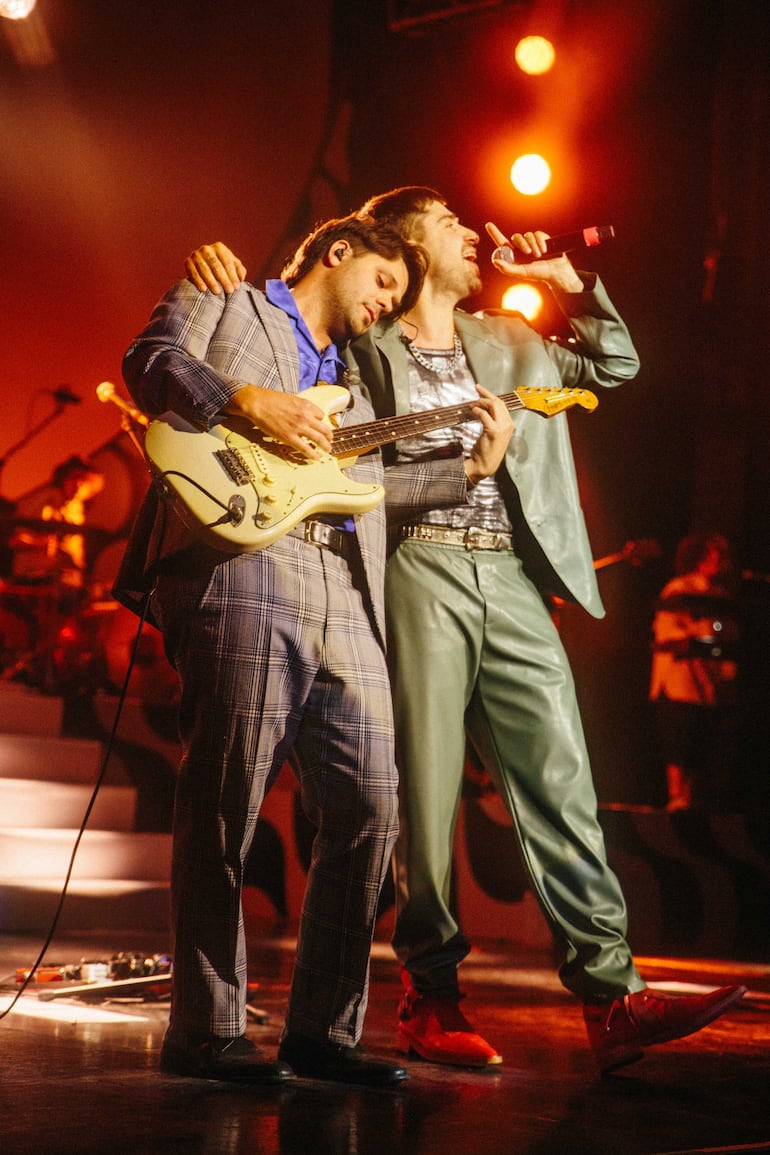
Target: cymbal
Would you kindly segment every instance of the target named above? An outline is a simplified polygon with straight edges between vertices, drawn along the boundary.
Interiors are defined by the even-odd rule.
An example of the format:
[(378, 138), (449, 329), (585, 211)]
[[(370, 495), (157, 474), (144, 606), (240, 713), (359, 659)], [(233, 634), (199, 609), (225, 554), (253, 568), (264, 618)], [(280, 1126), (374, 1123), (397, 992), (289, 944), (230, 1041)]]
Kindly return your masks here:
[(694, 617), (704, 617), (717, 616), (737, 612), (738, 602), (736, 598), (724, 594), (702, 593), (678, 593), (665, 598), (660, 598), (655, 604), (656, 611), (663, 612), (682, 612), (687, 613)]
[(59, 586), (51, 582), (49, 576), (45, 582), (32, 582), (24, 583), (17, 581), (13, 584), (0, 580), (0, 601), (7, 597), (13, 599), (36, 599), (57, 597), (59, 593)]

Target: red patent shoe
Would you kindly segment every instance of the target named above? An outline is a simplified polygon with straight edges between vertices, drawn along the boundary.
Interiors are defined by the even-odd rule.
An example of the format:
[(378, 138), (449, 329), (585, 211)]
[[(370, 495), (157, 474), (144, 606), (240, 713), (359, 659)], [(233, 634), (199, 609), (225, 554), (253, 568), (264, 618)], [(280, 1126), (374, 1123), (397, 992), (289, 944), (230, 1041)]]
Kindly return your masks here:
[(642, 1058), (644, 1047), (667, 1042), (699, 1031), (737, 1003), (744, 995), (746, 988), (742, 986), (726, 986), (704, 994), (679, 996), (644, 989), (624, 996), (610, 1003), (585, 1003), (584, 1015), (590, 1043), (603, 1074)]

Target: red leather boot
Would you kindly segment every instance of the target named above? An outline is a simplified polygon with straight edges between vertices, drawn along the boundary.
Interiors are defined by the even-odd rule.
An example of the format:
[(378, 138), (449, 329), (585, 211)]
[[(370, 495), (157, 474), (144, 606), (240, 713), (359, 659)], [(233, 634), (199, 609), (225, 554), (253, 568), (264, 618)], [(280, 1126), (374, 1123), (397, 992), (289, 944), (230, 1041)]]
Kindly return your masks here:
[(465, 996), (458, 994), (441, 996), (421, 993), (414, 988), (407, 970), (402, 967), (401, 976), (405, 991), (399, 1008), (398, 1047), (404, 1053), (412, 1052), (429, 1061), (440, 1064), (475, 1067), (484, 1067), (502, 1062), (502, 1056), (477, 1033), (459, 1009), (459, 1002)]

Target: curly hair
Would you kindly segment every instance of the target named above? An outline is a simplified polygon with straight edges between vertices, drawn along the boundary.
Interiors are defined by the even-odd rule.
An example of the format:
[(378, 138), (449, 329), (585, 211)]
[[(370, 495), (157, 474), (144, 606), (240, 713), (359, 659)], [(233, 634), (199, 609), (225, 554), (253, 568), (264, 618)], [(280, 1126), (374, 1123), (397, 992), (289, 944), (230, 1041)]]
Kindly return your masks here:
[(283, 268), (280, 278), (290, 287), (296, 285), (323, 257), (336, 241), (344, 240), (350, 244), (354, 259), (370, 251), (390, 260), (401, 259), (407, 268), (408, 285), (395, 316), (407, 312), (414, 306), (422, 288), (427, 264), (426, 254), (421, 247), (408, 241), (400, 230), (390, 223), (378, 221), (368, 214), (356, 213), (326, 221), (307, 236)]

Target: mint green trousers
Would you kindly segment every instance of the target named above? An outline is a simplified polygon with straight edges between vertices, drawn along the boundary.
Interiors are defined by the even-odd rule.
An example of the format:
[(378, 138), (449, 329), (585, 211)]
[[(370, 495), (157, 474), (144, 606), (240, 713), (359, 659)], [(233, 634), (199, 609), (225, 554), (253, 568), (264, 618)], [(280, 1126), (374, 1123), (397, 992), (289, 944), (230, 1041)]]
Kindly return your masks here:
[[(462, 790), (467, 728), (510, 814), (532, 889), (564, 955), (559, 974), (564, 986), (584, 999), (608, 998), (644, 988), (626, 940), (626, 905), (617, 877), (609, 867), (571, 669), (557, 631), (540, 596), (513, 552), (467, 551), (463, 548), (404, 540), (389, 560), (386, 575), (386, 598), (400, 788), (400, 832), (394, 859), (397, 905), (393, 948), (419, 989), (450, 990), (457, 982), (457, 966), (471, 947), (450, 911), (453, 842)], [(500, 872), (515, 865), (500, 861)]]

